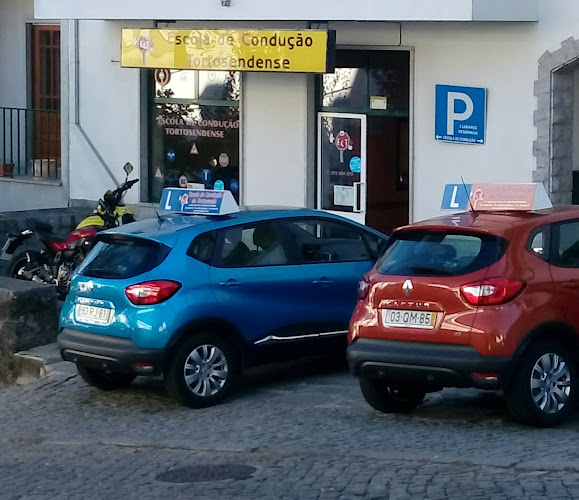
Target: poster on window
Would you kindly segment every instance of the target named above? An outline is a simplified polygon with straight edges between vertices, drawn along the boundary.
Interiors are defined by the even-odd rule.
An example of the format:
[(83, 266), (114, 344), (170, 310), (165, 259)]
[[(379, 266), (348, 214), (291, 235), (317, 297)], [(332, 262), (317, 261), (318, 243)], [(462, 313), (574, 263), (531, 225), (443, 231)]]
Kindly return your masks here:
[(230, 191), (239, 203), (239, 157), (240, 125), (237, 101), (239, 97), (239, 81), (237, 73), (224, 73), (206, 74), (175, 71), (161, 82), (156, 78), (154, 106), (151, 127), (151, 199), (158, 202), (165, 187), (186, 187), (191, 184), (208, 189)]
[(356, 206), (359, 202), (356, 190), (362, 180), (362, 121), (358, 118), (343, 116), (327, 116), (321, 115), (319, 119), (319, 133), (318, 156), (321, 181), (320, 194), (322, 210), (352, 212), (356, 211)]

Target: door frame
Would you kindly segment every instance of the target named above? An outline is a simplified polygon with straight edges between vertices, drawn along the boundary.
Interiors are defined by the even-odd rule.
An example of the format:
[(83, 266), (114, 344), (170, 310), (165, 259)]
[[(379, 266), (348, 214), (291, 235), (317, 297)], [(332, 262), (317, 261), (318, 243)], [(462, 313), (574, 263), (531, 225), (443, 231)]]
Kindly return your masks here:
[[(354, 221), (365, 225), (367, 202), (366, 196), (367, 172), (367, 115), (363, 114), (332, 112), (317, 112), (317, 191), (316, 208), (333, 214), (342, 216)], [(355, 188), (355, 204), (353, 212), (348, 212), (324, 210), (322, 207), (322, 118), (340, 118), (359, 119), (361, 122), (361, 151), (360, 155), (361, 163), (360, 182), (353, 185), (359, 184), (359, 197), (357, 197)], [(356, 211), (356, 204), (359, 202), (360, 209)]]

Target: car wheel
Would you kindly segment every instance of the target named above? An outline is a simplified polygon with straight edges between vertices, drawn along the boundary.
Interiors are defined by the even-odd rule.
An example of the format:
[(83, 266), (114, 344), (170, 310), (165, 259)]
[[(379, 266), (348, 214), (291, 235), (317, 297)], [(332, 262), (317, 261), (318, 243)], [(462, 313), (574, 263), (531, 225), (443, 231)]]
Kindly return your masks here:
[(562, 344), (552, 341), (543, 341), (531, 346), (524, 355), (516, 369), (514, 377), (506, 392), (506, 399), (508, 408), (513, 418), (520, 422), (540, 427), (549, 427), (557, 424), (564, 420), (574, 409), (575, 391), (574, 387), (577, 379), (577, 372), (574, 359), (567, 348)]
[(419, 387), (407, 386), (396, 388), (389, 386), (384, 382), (379, 380), (366, 378), (362, 376), (360, 379), (360, 386), (363, 395), (368, 404), (377, 410), (386, 413), (407, 413), (416, 409), (422, 402), (426, 394), (424, 390)]
[(104, 390), (113, 390), (128, 387), (133, 382), (136, 377), (136, 375), (128, 373), (120, 373), (100, 371), (87, 368), (81, 365), (77, 365), (77, 370), (84, 381), (91, 386)]
[(232, 347), (223, 339), (219, 336), (214, 334), (198, 334), (184, 340), (175, 351), (166, 374), (166, 384), (168, 392), (176, 399), (183, 404), (193, 408), (203, 408), (215, 405), (225, 398), (233, 383), (237, 369), (237, 358)]

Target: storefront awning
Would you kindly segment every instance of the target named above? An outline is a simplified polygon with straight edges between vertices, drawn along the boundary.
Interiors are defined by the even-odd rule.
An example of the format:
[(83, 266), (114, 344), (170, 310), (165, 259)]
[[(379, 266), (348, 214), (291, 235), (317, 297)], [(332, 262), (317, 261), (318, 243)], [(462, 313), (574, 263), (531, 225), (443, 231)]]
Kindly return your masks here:
[(170, 20), (175, 21), (192, 20), (242, 21), (452, 21), (538, 21), (538, 0), (359, 0), (339, 3), (335, 0), (295, 0), (289, 1), (271, 0), (165, 0), (161, 2), (157, 0), (99, 0), (95, 2), (75, 0), (35, 0), (35, 18), (40, 19), (85, 19), (108, 20)]

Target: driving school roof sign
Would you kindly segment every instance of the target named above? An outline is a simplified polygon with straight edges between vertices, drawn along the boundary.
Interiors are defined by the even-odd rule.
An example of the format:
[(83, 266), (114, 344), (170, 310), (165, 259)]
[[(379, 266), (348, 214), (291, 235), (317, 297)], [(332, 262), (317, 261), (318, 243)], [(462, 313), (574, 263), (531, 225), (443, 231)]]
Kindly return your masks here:
[(220, 190), (202, 190), (175, 188), (164, 188), (159, 208), (163, 211), (194, 215), (224, 215), (239, 212), (239, 207), (230, 191)]
[(335, 30), (302, 30), (298, 31), (284, 30), (271, 31), (261, 30), (170, 30), (148, 29), (123, 29), (121, 40), (121, 63), (122, 67), (223, 71), (290, 72), (315, 73), (333, 72), (335, 61)]
[(527, 211), (551, 208), (552, 204), (542, 183), (523, 183), (519, 184), (449, 184), (445, 186), (441, 209), (446, 210), (496, 211)]

